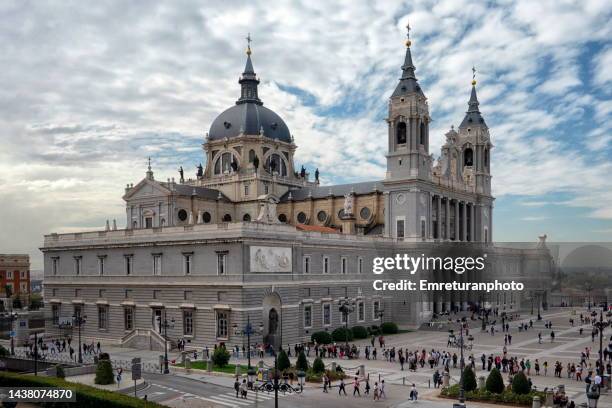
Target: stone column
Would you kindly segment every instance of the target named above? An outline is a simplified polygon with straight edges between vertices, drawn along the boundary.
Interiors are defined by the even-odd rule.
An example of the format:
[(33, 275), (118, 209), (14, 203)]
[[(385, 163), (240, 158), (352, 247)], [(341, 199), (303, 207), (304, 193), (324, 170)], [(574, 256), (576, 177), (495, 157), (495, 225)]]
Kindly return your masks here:
[(459, 201), (455, 200), (454, 208), (455, 216), (455, 241), (459, 241), (460, 239), (459, 233), (460, 229), (460, 222), (459, 205)]
[(470, 241), (474, 242), (476, 240), (475, 227), (475, 214), (474, 203), (470, 204)]
[(445, 213), (445, 238), (446, 240), (450, 240), (450, 200), (447, 196), (446, 200)]
[(461, 240), (465, 242), (466, 240), (467, 242), (467, 203), (463, 201), (462, 206), (462, 221), (461, 219), (462, 225), (462, 230), (463, 228)]
[(437, 220), (437, 227), (436, 225), (438, 241), (439, 240), (441, 240), (441, 196), (437, 194), (436, 198), (436, 202)]
[(386, 237), (390, 237), (391, 235), (392, 226), (391, 221), (391, 214), (392, 210), (390, 207), (391, 203), (389, 191), (385, 191), (384, 193), (385, 213), (384, 215), (385, 219), (384, 236)]

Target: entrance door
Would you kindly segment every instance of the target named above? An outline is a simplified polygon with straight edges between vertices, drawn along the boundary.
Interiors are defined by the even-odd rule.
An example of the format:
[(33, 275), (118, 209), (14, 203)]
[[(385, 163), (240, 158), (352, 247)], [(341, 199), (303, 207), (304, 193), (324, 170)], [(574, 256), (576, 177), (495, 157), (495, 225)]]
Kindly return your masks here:
[(162, 317), (162, 310), (160, 309), (153, 309), (152, 320), (152, 326), (156, 332), (160, 333), (161, 335), (161, 325), (160, 325)]

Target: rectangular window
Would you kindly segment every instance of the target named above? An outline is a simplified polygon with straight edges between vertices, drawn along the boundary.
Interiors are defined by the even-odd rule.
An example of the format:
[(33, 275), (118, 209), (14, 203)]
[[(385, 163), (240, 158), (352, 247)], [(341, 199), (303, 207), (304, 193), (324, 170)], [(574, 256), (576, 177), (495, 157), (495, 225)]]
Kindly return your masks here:
[(365, 303), (362, 301), (358, 303), (358, 321), (363, 322), (365, 319)]
[(133, 329), (134, 315), (134, 308), (132, 307), (125, 307), (124, 310), (124, 329), (127, 330), (131, 330)]
[(183, 313), (183, 335), (189, 336), (193, 335), (193, 311), (191, 310), (184, 310)]
[(380, 316), (380, 301), (376, 300), (373, 303), (373, 320), (379, 320)]
[(228, 339), (228, 324), (229, 316), (227, 311), (217, 311), (216, 316), (216, 337), (219, 339)]
[(327, 326), (331, 325), (331, 304), (327, 303), (326, 303), (322, 305), (323, 309), (323, 326)]
[(304, 306), (304, 328), (308, 328), (312, 327), (312, 305), (309, 304)]
[(13, 272), (11, 271), (7, 271), (6, 274), (6, 279), (11, 280), (13, 279)]
[(217, 274), (220, 275), (225, 275), (226, 273), (226, 268), (227, 254), (228, 253), (225, 252), (221, 253), (217, 253)]
[(184, 291), (184, 300), (191, 300), (192, 298), (192, 291)]
[(126, 255), (125, 258), (125, 271), (126, 275), (131, 275), (133, 272), (133, 256), (131, 255)]
[(185, 275), (190, 275), (192, 271), (192, 265), (193, 255), (191, 254), (183, 254), (183, 271)]
[(127, 299), (131, 298), (132, 292), (132, 290), (130, 289), (126, 289), (125, 292), (125, 298)]
[(104, 256), (100, 256), (99, 258), (98, 256), (98, 274), (100, 275), (104, 275), (105, 269), (105, 258)]
[(396, 235), (397, 239), (402, 240), (403, 240), (404, 236), (404, 225), (405, 221), (403, 219), (400, 219), (396, 220)]
[(75, 289), (75, 293), (74, 297), (76, 298), (80, 298), (81, 296), (81, 289)]
[(20, 274), (20, 279), (26, 279), (26, 271), (21, 271)]
[(75, 273), (76, 275), (80, 275), (81, 274), (82, 258), (80, 257), (76, 257), (74, 258), (75, 264)]
[(342, 257), (341, 260), (341, 274), (347, 274), (348, 270), (348, 261), (346, 257)]
[(20, 282), (20, 293), (25, 293), (29, 292), (27, 282), (22, 282), (24, 281)]
[(153, 227), (153, 219), (150, 217), (146, 217), (145, 220), (145, 228), (149, 229)]
[(98, 328), (101, 329), (107, 329), (108, 325), (108, 306), (104, 305), (102, 306), (98, 306)]
[(57, 275), (59, 270), (59, 258), (55, 257), (56, 258), (52, 258), (52, 273), (53, 275)]
[(329, 272), (329, 257), (325, 256), (323, 258), (323, 272), (324, 274), (328, 274)]
[(244, 187), (244, 195), (247, 196), (249, 195), (249, 184), (245, 184)]
[(53, 297), (57, 296), (57, 289), (55, 288), (53, 289), (52, 290), (52, 295)]
[(162, 255), (158, 254), (154, 254), (156, 255), (153, 255), (153, 275), (158, 276), (162, 275)]
[(426, 240), (426, 221), (427, 220), (423, 219), (421, 221), (421, 237), (423, 241)]
[(82, 313), (82, 307), (79, 305), (74, 305), (73, 308), (73, 312), (74, 310), (73, 316), (75, 319), (79, 319), (81, 317)]
[(52, 321), (53, 325), (59, 325), (60, 307), (60, 305), (58, 304), (52, 304)]
[(153, 298), (155, 299), (159, 299), (160, 297), (160, 290), (153, 290)]
[(305, 274), (309, 274), (310, 272), (310, 256), (304, 256), (303, 259), (303, 273)]
[(99, 298), (104, 298), (105, 296), (105, 292), (107, 292), (103, 289), (99, 289)]
[(269, 194), (269, 187), (267, 183), (264, 183), (264, 194)]
[(363, 272), (363, 259), (364, 258), (360, 257), (358, 259), (358, 264), (357, 273), (360, 274)]

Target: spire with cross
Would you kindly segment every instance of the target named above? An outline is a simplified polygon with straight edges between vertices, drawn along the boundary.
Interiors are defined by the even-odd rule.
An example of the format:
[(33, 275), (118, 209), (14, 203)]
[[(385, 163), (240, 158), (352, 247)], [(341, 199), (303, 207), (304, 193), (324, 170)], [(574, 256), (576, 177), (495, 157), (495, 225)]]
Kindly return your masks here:
[(411, 46), (410, 33), (411, 28), (409, 22), (408, 22), (406, 26), (407, 32), (406, 37), (407, 35), (407, 39), (405, 43), (407, 47), (409, 47)]
[(149, 156), (147, 160), (147, 167), (146, 178), (149, 180), (153, 180), (153, 173), (151, 165), (151, 157)]
[(252, 41), (251, 37), (249, 32), (246, 38), (247, 42), (247, 52), (246, 50), (247, 55), (251, 55), (252, 51), (251, 50), (250, 45)]
[(472, 85), (475, 86), (476, 84), (475, 75), (476, 77), (476, 70), (474, 65), (472, 68), (473, 77), (472, 80)]

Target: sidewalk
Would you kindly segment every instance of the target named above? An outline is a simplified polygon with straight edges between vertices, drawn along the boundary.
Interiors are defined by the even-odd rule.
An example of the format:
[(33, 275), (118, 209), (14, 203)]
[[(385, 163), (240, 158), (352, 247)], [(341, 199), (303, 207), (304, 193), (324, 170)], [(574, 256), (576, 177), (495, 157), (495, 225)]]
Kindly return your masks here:
[[(80, 375), (76, 376), (66, 377), (66, 381), (82, 384), (109, 391), (118, 392), (122, 392), (133, 391), (134, 387), (134, 382), (131, 378), (131, 372), (123, 371), (122, 380), (120, 385), (116, 384), (118, 383), (105, 385), (95, 384), (95, 374), (88, 374)], [(143, 387), (147, 385), (144, 379), (136, 380), (136, 385), (137, 389), (141, 389)]]

